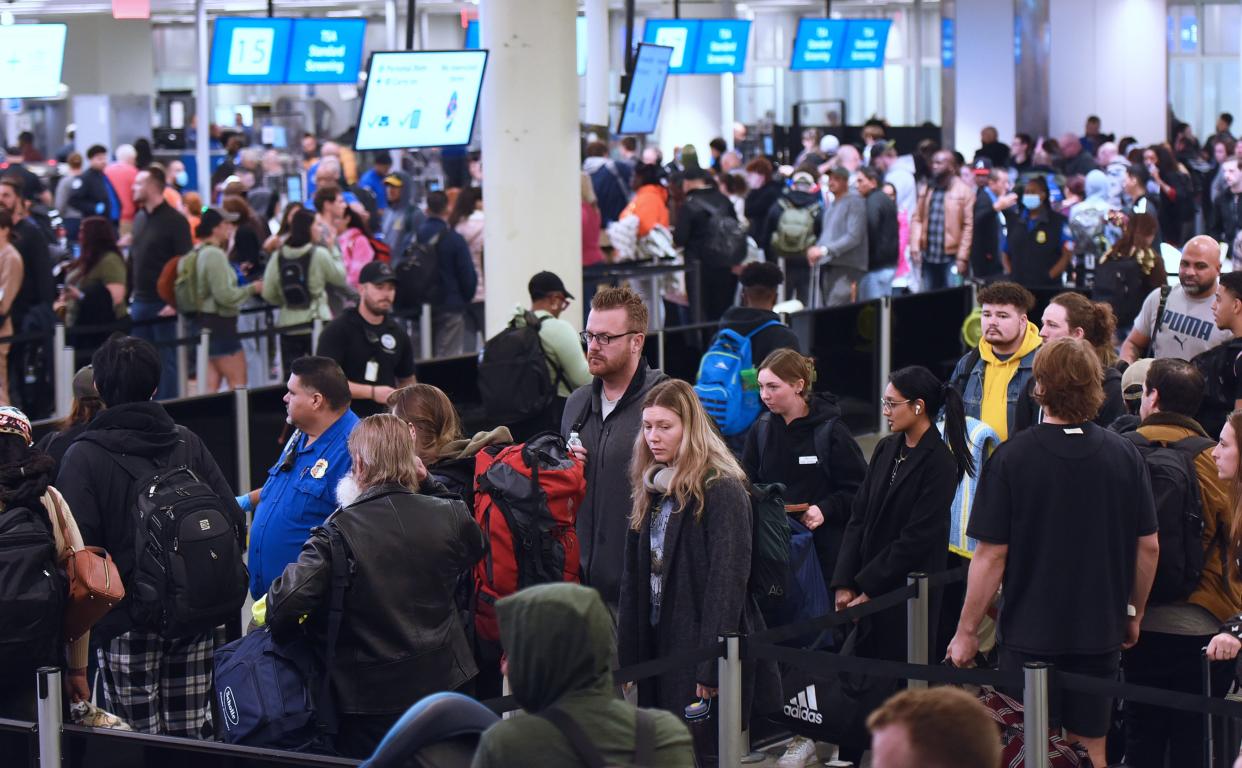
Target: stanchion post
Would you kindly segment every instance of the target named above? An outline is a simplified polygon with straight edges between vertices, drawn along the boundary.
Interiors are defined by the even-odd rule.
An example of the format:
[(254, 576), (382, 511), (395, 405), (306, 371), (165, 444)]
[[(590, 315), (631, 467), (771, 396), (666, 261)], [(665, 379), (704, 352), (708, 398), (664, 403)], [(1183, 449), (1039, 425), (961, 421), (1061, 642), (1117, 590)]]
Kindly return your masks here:
[[(782, 280), (781, 284), (777, 288), (777, 304), (786, 300), (786, 280)], [(783, 275), (787, 276), (788, 274), (787, 260), (784, 256), (778, 258), (779, 265)]]
[[(315, 317), (312, 322), (312, 327), (311, 331), (312, 339), (312, 353), (318, 349), (319, 338), (320, 338), (323, 328), (323, 320), (319, 317)], [(284, 361), (288, 365), (293, 361)]]
[[(177, 395), (182, 398), (190, 395), (188, 383), (189, 379), (189, 371), (188, 350), (186, 345), (179, 341), (175, 347), (178, 382)], [(179, 313), (176, 318), (176, 336), (178, 340), (186, 338), (189, 332), (185, 317)]]
[(1049, 768), (1047, 735), (1049, 728), (1049, 694), (1048, 690), (1050, 665), (1040, 662), (1029, 662), (1024, 665), (1024, 690), (1023, 699), (1024, 717), (1023, 726), (1025, 738), (1024, 757), (1026, 768)]
[(725, 654), (718, 661), (717, 717), (718, 721), (718, 765), (723, 766), (738, 766), (745, 753), (742, 742), (742, 665), (740, 653), (740, 635), (724, 635), (719, 638), (725, 645)]
[(249, 425), (249, 413), (248, 390), (244, 388), (234, 389), (234, 407), (236, 434), (238, 493), (249, 493), (252, 489), (250, 467)]
[(36, 673), (37, 679), (38, 709), (37, 713), (38, 725), (39, 768), (60, 768), (62, 763), (61, 735), (63, 723), (61, 669), (54, 667), (39, 667)]
[[(879, 375), (878, 380), (882, 388), (887, 382), (892, 370), (891, 356), (892, 340), (892, 319), (891, 312), (892, 298), (888, 296), (880, 297), (879, 318)], [(878, 431), (881, 436), (889, 433), (888, 424), (881, 403), (878, 424)]]
[(208, 389), (209, 350), (210, 332), (208, 328), (202, 327), (200, 334), (200, 338), (196, 354), (196, 363), (197, 391), (199, 395), (209, 394)]
[(73, 375), (72, 371), (66, 373), (64, 367), (66, 344), (66, 338), (65, 327), (63, 323), (57, 323), (54, 328), (50, 361), (52, 365), (54, 377), (54, 388), (55, 410), (56, 416), (62, 419), (67, 417), (71, 409), (72, 403), (71, 383)]
[(421, 359), (426, 360), (431, 359), (433, 355), (432, 320), (432, 311), (430, 305), (424, 304), (421, 309), (420, 326), (420, 345)]
[(665, 366), (665, 331), (662, 329), (657, 332), (657, 346), (658, 366), (660, 370), (664, 370)]
[[(909, 664), (924, 665), (928, 664), (929, 648), (929, 609), (930, 595), (927, 573), (915, 572), (908, 575), (907, 584), (916, 586), (917, 594), (907, 600), (908, 653)], [(908, 687), (912, 689), (925, 689), (928, 682), (920, 680), (909, 680)]]

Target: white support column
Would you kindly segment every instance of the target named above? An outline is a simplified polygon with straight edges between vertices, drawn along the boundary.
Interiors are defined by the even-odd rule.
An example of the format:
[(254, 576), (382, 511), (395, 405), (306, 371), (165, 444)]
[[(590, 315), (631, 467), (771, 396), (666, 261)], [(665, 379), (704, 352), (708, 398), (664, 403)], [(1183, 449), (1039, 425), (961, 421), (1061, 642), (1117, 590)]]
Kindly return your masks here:
[[(481, 145), (485, 148), (483, 189), (488, 210), (485, 218), (486, 336), (495, 335), (510, 320), (515, 304), (528, 305), (527, 284), (533, 273), (547, 269), (560, 276), (571, 293), (582, 297), (580, 187), (575, 27), (577, 0), (483, 0), (480, 6), (481, 45), (490, 52), (482, 93)], [(563, 318), (575, 324), (581, 312), (569, 312)], [(531, 194), (531, 180), (537, 180), (537, 194)]]
[(196, 143), (195, 150), (199, 193), (205, 205), (211, 203), (211, 195), (209, 145), (209, 130), (211, 122), (210, 95), (208, 82), (209, 60), (209, 39), (206, 8), (206, 0), (195, 0), (197, 40), (197, 85), (195, 103), (197, 120), (196, 125)]
[(736, 76), (732, 73), (725, 73), (720, 76), (721, 108), (721, 124), (719, 136), (724, 138), (729, 148), (733, 149), (733, 127), (736, 111), (735, 105), (736, 83)]
[(398, 23), (397, 0), (385, 0), (384, 8), (385, 12), (385, 45), (388, 50), (398, 50)]
[(980, 131), (986, 125), (996, 126), (1002, 141), (1007, 142), (1021, 126), (1016, 127), (1014, 44), (1014, 8), (1012, 3), (995, 0), (956, 0), (955, 29), (955, 43), (970, 41), (955, 46), (955, 106), (954, 135), (947, 138), (952, 140), (953, 146), (969, 160), (980, 145)]
[(587, 35), (586, 102), (585, 122), (594, 125), (609, 125), (610, 66), (609, 29), (609, 12), (607, 0), (585, 0)]

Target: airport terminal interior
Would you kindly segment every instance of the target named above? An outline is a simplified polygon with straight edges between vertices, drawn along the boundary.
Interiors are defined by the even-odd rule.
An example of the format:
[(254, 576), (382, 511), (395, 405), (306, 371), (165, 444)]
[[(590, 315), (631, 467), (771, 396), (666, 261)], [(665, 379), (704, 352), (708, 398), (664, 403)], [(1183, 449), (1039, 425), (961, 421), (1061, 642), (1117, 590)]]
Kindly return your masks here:
[(159, 767), (828, 766), (832, 768), (1242, 768), (1242, 294), (1242, 37), (1242, 0), (6, 0), (0, 3), (0, 756), (2, 766)]

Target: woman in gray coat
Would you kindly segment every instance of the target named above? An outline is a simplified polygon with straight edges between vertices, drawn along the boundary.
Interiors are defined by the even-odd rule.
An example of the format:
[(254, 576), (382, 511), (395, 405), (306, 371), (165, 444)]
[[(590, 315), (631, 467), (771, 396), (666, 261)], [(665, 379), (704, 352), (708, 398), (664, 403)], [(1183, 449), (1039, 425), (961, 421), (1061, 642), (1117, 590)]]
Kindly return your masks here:
[[(627, 541), (618, 620), (618, 646), (622, 666), (698, 649), (716, 642), (721, 634), (758, 632), (765, 628), (758, 607), (748, 593), (751, 551), (751, 506), (744, 472), (710, 423), (689, 383), (671, 379), (654, 387), (643, 400), (642, 429), (631, 462), (633, 504)], [(714, 659), (639, 682), (640, 706), (655, 706), (683, 716), (686, 705), (717, 695), (717, 663)], [(775, 663), (765, 662), (744, 667), (744, 719), (752, 709), (761, 714), (780, 707), (780, 682)]]

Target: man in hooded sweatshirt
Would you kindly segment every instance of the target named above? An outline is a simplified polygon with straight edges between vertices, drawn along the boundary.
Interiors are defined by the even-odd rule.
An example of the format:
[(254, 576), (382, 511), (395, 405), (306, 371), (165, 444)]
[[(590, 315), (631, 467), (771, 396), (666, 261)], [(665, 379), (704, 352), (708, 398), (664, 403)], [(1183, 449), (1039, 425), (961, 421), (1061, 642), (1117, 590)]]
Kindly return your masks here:
[(1035, 304), (1035, 297), (1025, 288), (1012, 282), (997, 282), (978, 290), (983, 337), (977, 349), (963, 356), (955, 368), (950, 381), (963, 397), (967, 415), (985, 422), (995, 430), (1003, 442), (1013, 430), (1017, 415), (1022, 408), (1028, 412), (1024, 423), (1037, 423), (1038, 406), (1029, 395), (1028, 380), (1032, 377), (1034, 359), (1041, 342), (1038, 328), (1026, 317)]
[[(161, 363), (158, 353), (147, 341), (132, 337), (110, 339), (93, 354), (92, 365), (95, 386), (106, 407), (66, 451), (55, 483), (73, 512), (86, 545), (104, 547), (113, 557), (128, 595), (135, 593), (135, 480), (118, 466), (117, 455), (150, 462), (152, 471), (178, 457), (217, 494), (234, 528), (244, 536), (246, 521), (216, 461), (195, 434), (175, 424), (161, 404), (151, 401), (159, 384)], [(213, 640), (210, 633), (173, 638), (160, 636), (131, 613), (132, 602), (128, 597), (92, 627), (92, 643), (98, 647), (105, 699), (103, 706), (141, 732), (190, 738), (208, 738), (211, 734), (211, 665)]]
[(398, 171), (385, 176), (383, 180), (386, 204), (383, 210), (381, 229), (384, 241), (390, 246), (394, 268), (404, 261), (406, 251), (414, 240), (419, 229), (426, 220), (426, 216), (415, 204), (413, 198), (413, 180), (408, 174)]
[[(471, 767), (478, 768), (539, 765), (548, 768), (574, 768), (588, 763), (549, 717), (564, 717), (577, 726), (609, 765), (636, 765), (638, 710), (615, 695), (610, 663), (616, 652), (609, 614), (596, 590), (572, 584), (560, 583), (532, 587), (497, 602), (501, 640), (507, 656), (507, 674), (514, 697), (528, 714), (496, 723), (483, 734)], [(690, 733), (674, 714), (657, 710), (642, 710), (650, 728), (650, 759), (641, 763), (646, 768), (678, 768), (695, 764)]]
[(1090, 289), (1094, 286), (1094, 271), (1099, 260), (1112, 244), (1114, 238), (1110, 237), (1107, 217), (1113, 208), (1109, 200), (1110, 184), (1108, 175), (1103, 171), (1097, 169), (1089, 171), (1085, 180), (1085, 199), (1070, 208), (1067, 220), (1073, 251), (1072, 272), (1075, 288)]

